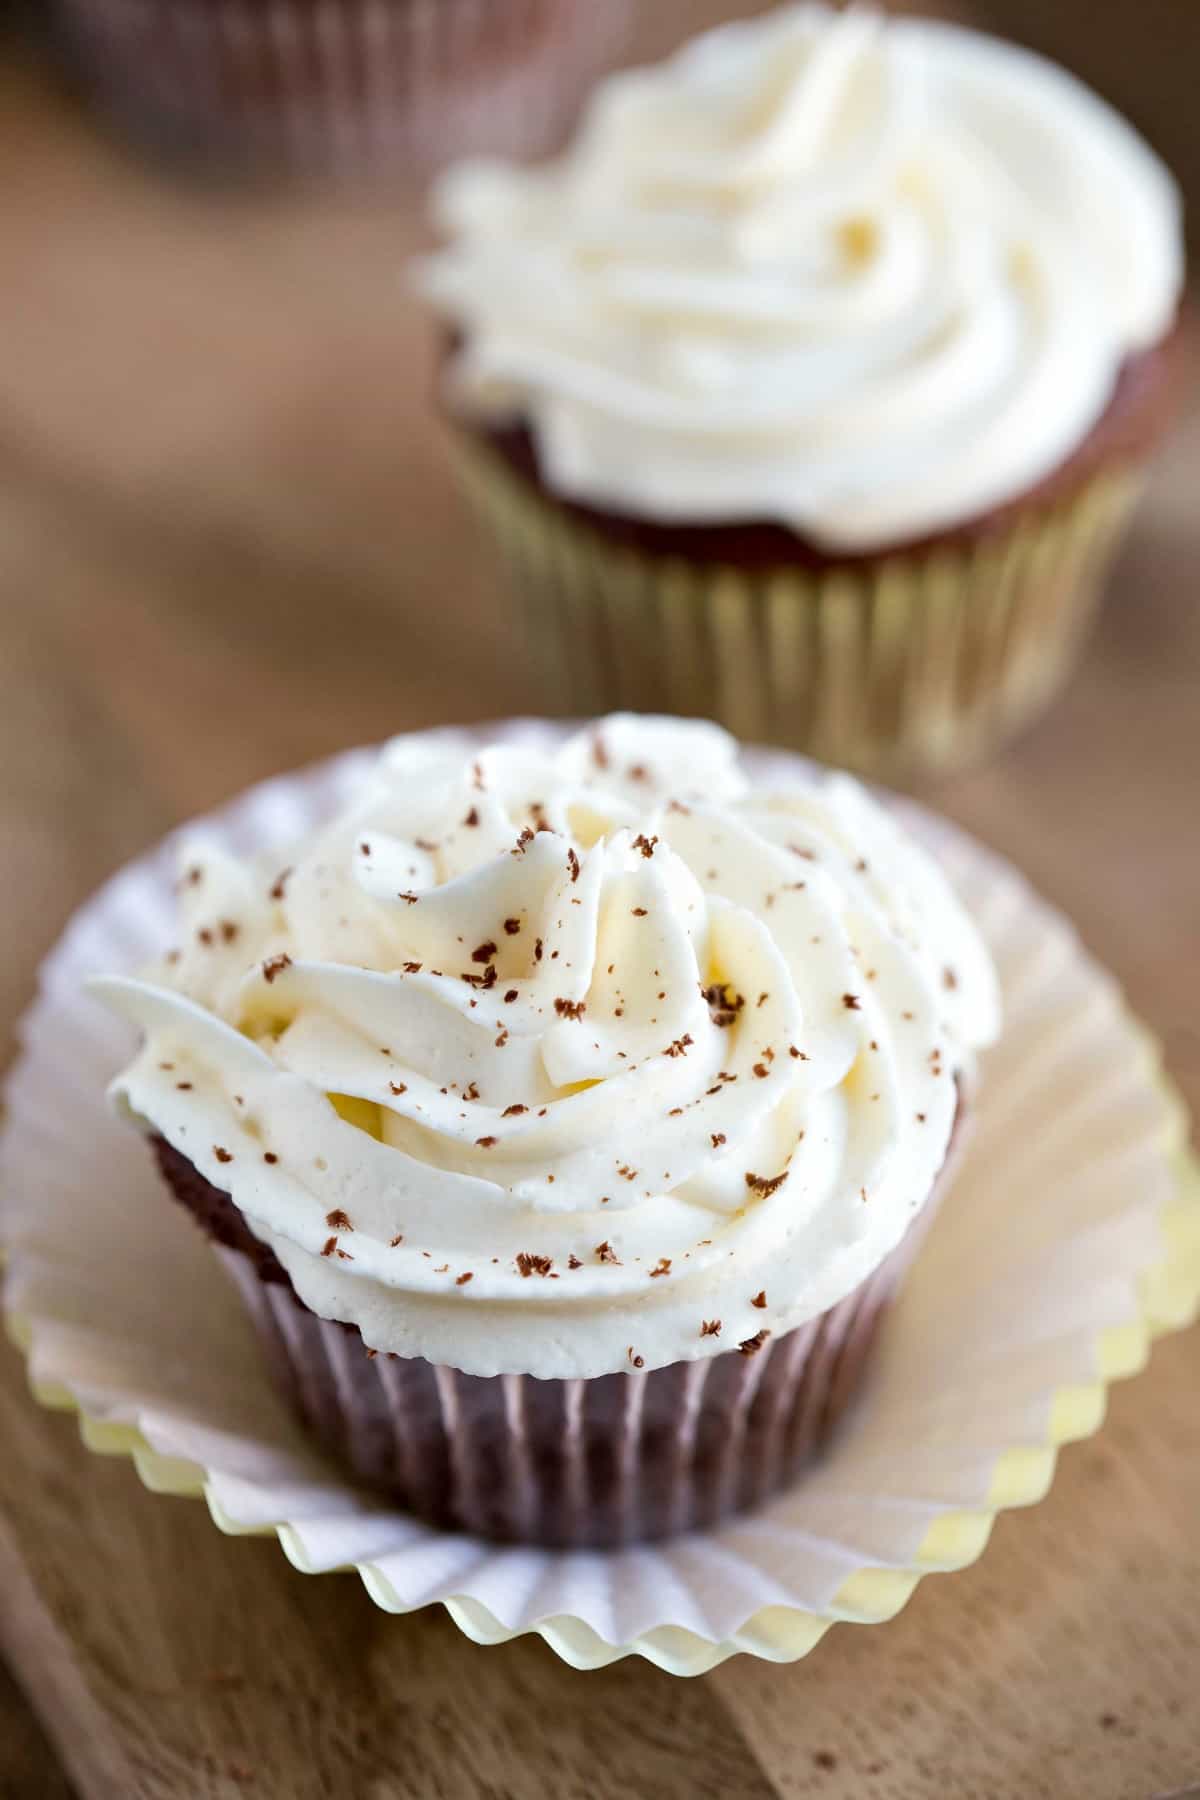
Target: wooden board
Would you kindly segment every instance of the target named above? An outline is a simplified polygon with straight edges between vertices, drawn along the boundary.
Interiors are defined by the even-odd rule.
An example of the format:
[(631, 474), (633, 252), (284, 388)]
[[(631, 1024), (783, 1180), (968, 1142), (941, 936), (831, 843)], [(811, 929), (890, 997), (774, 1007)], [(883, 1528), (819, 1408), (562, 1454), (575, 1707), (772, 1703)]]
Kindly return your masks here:
[[(399, 293), (400, 266), (417, 237), (411, 209), (277, 201), (252, 204), (144, 176), (87, 133), (31, 73), (0, 71), (6, 154), (0, 204), (0, 866), (5, 872), (0, 1035), (29, 998), (34, 968), (73, 906), (110, 870), (179, 819), (271, 771), (401, 728), (541, 705), (429, 432), (425, 330)], [(82, 1796), (422, 1797), (885, 1800), (1144, 1800), (1200, 1778), (1200, 1342), (1195, 1332), (1164, 1343), (1147, 1374), (1117, 1392), (1102, 1436), (1065, 1453), (1051, 1498), (1033, 1512), (1003, 1518), (976, 1569), (926, 1581), (902, 1616), (885, 1628), (836, 1628), (806, 1663), (783, 1670), (740, 1659), (690, 1684), (636, 1662), (579, 1675), (533, 1639), (490, 1651), (468, 1644), (440, 1611), (398, 1621), (376, 1612), (353, 1578), (303, 1578), (272, 1543), (221, 1538), (200, 1505), (146, 1494), (130, 1466), (86, 1453), (71, 1421), (33, 1406), (15, 1353), (0, 1353), (0, 1646), (46, 1737), (0, 1685), (0, 1794)], [(1200, 415), (1193, 410), (1162, 467), (1082, 675), (1055, 714), (989, 767), (944, 785), (937, 803), (1021, 864), (1070, 913), (1166, 1043), (1174, 1077), (1200, 1106), (1200, 836), (1196, 828)], [(183, 1559), (204, 1602), (180, 1606), (169, 1573)]]

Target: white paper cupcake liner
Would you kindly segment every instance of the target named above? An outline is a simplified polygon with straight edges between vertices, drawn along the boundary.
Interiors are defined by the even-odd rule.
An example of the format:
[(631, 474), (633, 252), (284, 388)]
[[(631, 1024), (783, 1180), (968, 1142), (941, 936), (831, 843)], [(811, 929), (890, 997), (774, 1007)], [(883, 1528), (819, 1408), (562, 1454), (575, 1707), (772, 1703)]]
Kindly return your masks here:
[[(77, 1408), (85, 1440), (99, 1451), (131, 1454), (146, 1485), (164, 1492), (202, 1494), (222, 1530), (276, 1534), (289, 1559), (308, 1573), (354, 1567), (378, 1605), (398, 1613), (441, 1601), (469, 1637), (491, 1643), (536, 1629), (567, 1662), (592, 1668), (634, 1651), (677, 1673), (699, 1673), (739, 1650), (780, 1662), (806, 1654), (834, 1620), (878, 1621), (894, 1614), (926, 1571), (962, 1567), (982, 1551), (997, 1509), (1039, 1499), (1052, 1477), (1056, 1446), (1098, 1428), (1107, 1382), (1142, 1366), (1151, 1337), (1193, 1317), (1200, 1297), (1200, 1186), (1187, 1154), (1184, 1116), (1112, 980), (1085, 956), (1070, 928), (1008, 867), (945, 825), (909, 808), (910, 824), (934, 844), (995, 953), (1004, 989), (1006, 1033), (986, 1061), (966, 1160), (885, 1326), (865, 1391), (828, 1454), (787, 1495), (714, 1531), (617, 1551), (547, 1551), (434, 1531), (358, 1490), (309, 1444), (278, 1397), (248, 1315), (193, 1224), (164, 1192), (144, 1143), (107, 1113), (103, 1088), (132, 1048), (126, 1029), (80, 991), (86, 973), (133, 967), (171, 939), (173, 852), (169, 843), (119, 873), (74, 919), (42, 969), (40, 996), (23, 1023), (0, 1159), (9, 1328), (28, 1353), (32, 1388), (44, 1403)], [(370, 754), (358, 751), (307, 773), (265, 783), (206, 825), (238, 851), (284, 843), (335, 808)], [(485, 733), (537, 739), (554, 728), (521, 723)], [(781, 773), (791, 759), (761, 753), (761, 766)]]

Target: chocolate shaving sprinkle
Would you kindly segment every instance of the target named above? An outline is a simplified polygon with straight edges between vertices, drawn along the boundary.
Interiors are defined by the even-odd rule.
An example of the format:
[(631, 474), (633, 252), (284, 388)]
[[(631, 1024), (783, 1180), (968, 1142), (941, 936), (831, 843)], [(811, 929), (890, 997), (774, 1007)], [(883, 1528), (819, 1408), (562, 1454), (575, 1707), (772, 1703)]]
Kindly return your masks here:
[(359, 844), (360, 853), (364, 856), (369, 856), (371, 853), (371, 848), (369, 842), (364, 841)]
[(181, 885), (196, 886), (200, 884), (203, 878), (203, 868), (199, 865), (192, 865), (185, 873)]
[(767, 1077), (770, 1073), (769, 1069), (765, 1063), (761, 1062), (754, 1064), (752, 1072), (756, 1078), (763, 1079)]
[(647, 909), (643, 907), (636, 907), (632, 909), (632, 916), (637, 917), (643, 917), (647, 916)]
[(414, 974), (420, 972), (422, 968), (422, 963), (418, 961), (405, 961), (402, 966), (404, 973)]
[(738, 1348), (739, 1353), (745, 1356), (750, 1356), (757, 1354), (770, 1334), (768, 1330), (762, 1329), (751, 1337), (739, 1343)]
[(188, 1081), (180, 1081), (175, 1084), (178, 1091), (188, 1091), (192, 1090), (193, 1086), (192, 1082)]
[(479, 824), (479, 815), (478, 808), (473, 805), (465, 817), (463, 821), (464, 826), (468, 828), (476, 828)]
[(667, 805), (667, 811), (673, 813), (690, 816), (691, 808), (677, 799), (672, 798)]
[(217, 1145), (213, 1145), (213, 1152), (218, 1162), (226, 1164), (233, 1160), (233, 1155), (227, 1148)]
[(481, 762), (477, 760), (472, 764), (472, 778), (474, 787), (480, 791), (485, 791), (485, 784), (483, 778), (483, 771)]
[(267, 959), (262, 965), (262, 971), (263, 977), (268, 984), (273, 983), (277, 976), (292, 964), (291, 956), (284, 952)]
[(751, 1299), (751, 1305), (759, 1309), (765, 1309), (767, 1305), (767, 1298), (764, 1290), (760, 1290), (760, 1292)]
[(575, 1270), (583, 1266), (581, 1260), (572, 1253), (568, 1256), (568, 1269)]
[(494, 1135), (486, 1135), (475, 1140), (477, 1147), (489, 1148), (495, 1145), (498, 1140)]
[(512, 852), (513, 855), (522, 855), (527, 847), (534, 839), (535, 833), (531, 827), (527, 826), (521, 829)]
[(473, 1271), (466, 1271), (456, 1276), (455, 1285), (460, 1287), (465, 1285), (473, 1279)]
[(528, 1278), (534, 1275), (545, 1277), (550, 1274), (553, 1259), (547, 1255), (528, 1253), (517, 1253), (515, 1260), (521, 1277)]
[(917, 1112), (915, 1116), (917, 1122), (922, 1123), (926, 1122), (927, 1115), (923, 1112)]
[(632, 848), (639, 850), (644, 858), (649, 859), (653, 857), (656, 846), (659, 840), (657, 835), (649, 837), (640, 833), (633, 841)]
[(159, 1069), (165, 1071), (173, 1071), (175, 1065), (171, 1062), (167, 1061), (163, 1061), (158, 1064)]
[(644, 1366), (644, 1358), (636, 1352), (632, 1345), (628, 1347), (628, 1356), (632, 1366), (636, 1369), (642, 1369)]
[(861, 1001), (859, 997), (850, 993), (845, 993), (842, 998), (844, 1007), (848, 1010), (861, 1010)]
[(202, 927), (197, 930), (196, 936), (199, 942), (206, 947), (210, 947), (214, 941), (213, 931), (207, 927)]
[(293, 868), (289, 866), (279, 873), (268, 892), (270, 900), (283, 901), (287, 882), (293, 872)]
[(554, 1004), (555, 1011), (558, 1016), (565, 1019), (578, 1021), (582, 1018), (586, 1010), (586, 1001), (574, 1001), (560, 997), (555, 999)]
[(352, 1231), (353, 1227), (348, 1215), (341, 1209), (335, 1209), (326, 1214), (326, 1222), (329, 1227), (340, 1230)]
[(518, 998), (518, 991), (515, 987), (506, 991), (504, 997), (505, 1003), (514, 1003)]
[(487, 940), (475, 948), (471, 953), (472, 961), (483, 964), (490, 963), (497, 954), (497, 945), (492, 940)]
[(943, 976), (943, 984), (946, 989), (952, 991), (958, 987), (958, 978), (956, 973), (953, 968), (948, 966), (944, 969)]
[(392, 1094), (398, 1096), (407, 1092), (407, 1084), (403, 1083), (399, 1083), (389, 1082), (389, 1088)]
[(726, 1134), (720, 1132), (711, 1134), (711, 1144), (714, 1149), (718, 1148), (726, 1143)]
[(389, 1247), (397, 1247), (404, 1242), (404, 1238), (403, 1233), (396, 1233), (389, 1241)]
[(594, 1253), (601, 1263), (620, 1264), (620, 1260), (607, 1239), (595, 1247)]
[(336, 1236), (330, 1236), (326, 1241), (321, 1252), (322, 1257), (328, 1257), (334, 1254), (337, 1248), (337, 1240)]
[(543, 941), (540, 937), (535, 940), (534, 957), (536, 962), (540, 962), (543, 957), (544, 948)]
[(631, 780), (640, 782), (648, 779), (648, 771), (644, 765), (638, 764), (630, 767), (628, 773)]
[(671, 1259), (667, 1257), (661, 1257), (656, 1267), (649, 1271), (649, 1277), (652, 1279), (668, 1275), (671, 1270)]
[(738, 1014), (745, 1005), (745, 997), (736, 991), (730, 996), (730, 984), (725, 982), (711, 984), (701, 989), (702, 996), (709, 1008), (712, 1023), (721, 1028), (727, 1027), (735, 1022)]
[(473, 1102), (479, 1100), (479, 1090), (476, 1083), (472, 1080), (463, 1092), (463, 1098)]
[(791, 1058), (799, 1060), (809, 1060), (808, 1056), (797, 1047), (793, 1045), (789, 1047), (789, 1054)]
[(633, 1182), (636, 1178), (637, 1174), (637, 1170), (626, 1164), (620, 1164), (617, 1169), (618, 1175), (629, 1182)]
[(672, 1042), (664, 1051), (664, 1055), (674, 1058), (685, 1055), (689, 1046), (695, 1042), (689, 1034), (685, 1034)]
[(502, 1117), (520, 1116), (529, 1110), (527, 1105), (523, 1103), (513, 1103), (504, 1109)]
[(398, 892), (397, 897), (408, 904), (416, 904), (419, 899), (419, 895), (409, 890)]
[(580, 874), (580, 861), (575, 849), (570, 847), (567, 854), (567, 863), (572, 883), (577, 882)]
[(434, 1269), (433, 1272), (439, 1274), (448, 1272), (449, 1268), (449, 1263), (447, 1262)]
[(273, 1165), (278, 1163), (279, 1159), (278, 1155), (270, 1150), (263, 1153), (263, 1162)]
[(602, 737), (597, 733), (592, 740), (592, 756), (598, 768), (605, 769), (610, 766), (610, 760), (607, 748)]
[(787, 1178), (788, 1170), (786, 1169), (774, 1177), (766, 1178), (748, 1171), (745, 1176), (745, 1183), (749, 1189), (762, 1198), (767, 1198), (775, 1193)]
[(469, 972), (464, 972), (461, 978), (467, 985), (484, 990), (490, 990), (498, 982), (498, 972), (494, 964), (489, 964), (484, 973), (480, 974)]
[(706, 1337), (720, 1335), (722, 1323), (720, 1319), (706, 1320), (701, 1322), (700, 1337)]
[(504, 925), (504, 930), (506, 934), (511, 936), (516, 935), (521, 931), (521, 920), (515, 917), (505, 918)]
[(439, 848), (439, 844), (422, 838), (416, 838), (413, 841), (416, 848), (427, 854), (434, 854)]
[(240, 928), (236, 922), (227, 919), (219, 921), (219, 928), (222, 940), (226, 944), (232, 943), (237, 938)]

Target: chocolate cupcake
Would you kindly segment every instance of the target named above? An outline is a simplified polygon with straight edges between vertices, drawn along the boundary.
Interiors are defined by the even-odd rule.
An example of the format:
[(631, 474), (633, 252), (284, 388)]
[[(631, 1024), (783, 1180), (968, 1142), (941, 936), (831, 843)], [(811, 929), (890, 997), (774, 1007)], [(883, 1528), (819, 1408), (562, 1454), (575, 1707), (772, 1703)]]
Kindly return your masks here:
[(51, 28), (63, 52), (106, 111), (136, 136), (231, 167), (350, 173), (400, 171), (476, 150), (523, 155), (551, 149), (590, 80), (621, 51), (629, 19), (626, 0), (591, 6), (570, 0), (313, 0), (54, 0)]
[(288, 1396), (315, 1436), (369, 1483), (437, 1525), (548, 1545), (605, 1546), (702, 1526), (765, 1499), (796, 1476), (858, 1390), (882, 1316), (929, 1220), (966, 1112), (973, 1053), (996, 1032), (997, 988), (986, 950), (935, 865), (851, 779), (803, 769), (785, 786), (755, 787), (715, 726), (618, 715), (548, 750), (513, 742), (466, 756), (433, 734), (388, 745), (355, 803), (310, 842), (246, 863), (191, 843), (180, 876), (181, 947), (140, 978), (105, 977), (96, 987), (143, 1031), (141, 1052), (114, 1084), (115, 1101), (150, 1137), (169, 1186), (213, 1243), (258, 1322)]
[(663, 704), (859, 767), (934, 769), (976, 754), (1042, 706), (1067, 672), (1162, 423), (1171, 381), (1170, 337), (1183, 271), (1178, 197), (1168, 173), (1132, 129), (1073, 77), (1030, 53), (955, 26), (803, 4), (704, 36), (662, 66), (613, 77), (598, 89), (573, 146), (559, 161), (531, 171), (467, 163), (442, 178), (433, 209), (448, 246), (422, 268), (419, 282), (450, 328), (444, 395), (468, 485), (497, 529), (565, 709)]

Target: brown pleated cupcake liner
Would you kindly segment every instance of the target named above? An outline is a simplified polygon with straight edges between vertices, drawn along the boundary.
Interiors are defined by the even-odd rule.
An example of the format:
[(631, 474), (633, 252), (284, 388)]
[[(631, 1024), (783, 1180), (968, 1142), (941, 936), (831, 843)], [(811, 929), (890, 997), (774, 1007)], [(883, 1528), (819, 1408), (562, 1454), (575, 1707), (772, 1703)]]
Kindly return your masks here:
[(267, 1348), (279, 1387), (314, 1438), (357, 1477), (434, 1526), (500, 1540), (570, 1548), (611, 1547), (710, 1526), (767, 1500), (787, 1485), (821, 1448), (857, 1391), (884, 1313), (916, 1248), (921, 1229), (916, 1226), (866, 1283), (821, 1316), (745, 1354), (737, 1349), (693, 1362), (569, 1381), (517, 1375), (478, 1377), (424, 1361), (367, 1352), (356, 1328), (320, 1318), (303, 1307), (289, 1285), (264, 1281), (246, 1253), (217, 1245)]
[(360, 1480), (438, 1528), (552, 1548), (609, 1547), (707, 1527), (760, 1504), (786, 1487), (822, 1448), (860, 1387), (881, 1322), (952, 1178), (966, 1134), (961, 1112), (949, 1156), (932, 1194), (902, 1239), (869, 1278), (830, 1309), (790, 1332), (690, 1362), (570, 1380), (517, 1375), (478, 1377), (420, 1359), (372, 1353), (354, 1325), (319, 1318), (301, 1302), (273, 1251), (253, 1235), (232, 1199), (161, 1138), (152, 1140), (156, 1159), (170, 1190), (209, 1238), (254, 1320), (280, 1391), (316, 1441)]
[(405, 0), (53, 0), (50, 32), (89, 90), (122, 127), (142, 139), (231, 166), (349, 174), (429, 165), (449, 156), (483, 151), (522, 156), (553, 149), (589, 86), (625, 47), (631, 0)]
[(479, 440), (461, 438), (457, 455), (468, 492), (494, 531), (526, 617), (531, 652), (541, 652), (543, 693), (563, 714), (585, 716), (622, 708), (711, 716), (743, 739), (779, 744), (871, 774), (935, 772), (975, 759), (1037, 715), (1066, 680), (1095, 609), (1117, 541), (1144, 483), (1140, 463), (1125, 459), (1093, 472), (1068, 495), (970, 539), (826, 567), (781, 566), (762, 570), (703, 564), (610, 541)]

